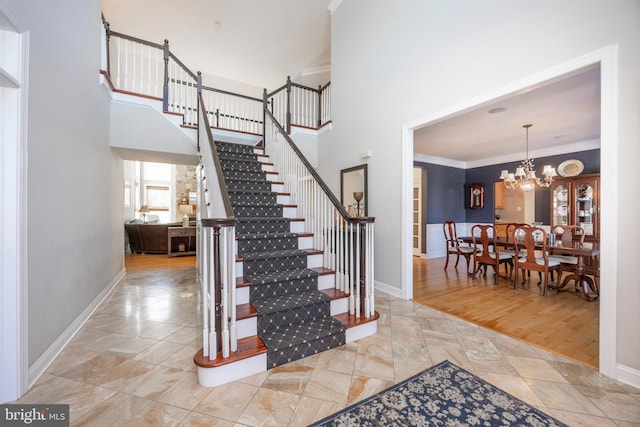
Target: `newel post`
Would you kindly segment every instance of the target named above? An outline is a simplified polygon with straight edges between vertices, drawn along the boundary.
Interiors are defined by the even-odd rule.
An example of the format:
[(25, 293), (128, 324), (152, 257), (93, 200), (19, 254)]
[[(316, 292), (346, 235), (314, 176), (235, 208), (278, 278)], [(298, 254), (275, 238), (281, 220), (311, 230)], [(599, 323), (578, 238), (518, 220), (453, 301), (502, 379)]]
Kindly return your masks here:
[(317, 124), (317, 128), (320, 128), (322, 124), (322, 87), (320, 84), (318, 87), (318, 107), (317, 112), (318, 110)]
[(106, 36), (106, 51), (107, 73), (109, 76), (109, 78), (111, 78), (110, 61), (110, 41), (111, 35), (110, 24), (106, 21), (104, 21)]
[[(263, 136), (265, 135), (266, 131), (266, 121), (267, 117), (265, 112), (268, 107), (269, 103), (268, 98), (268, 93), (266, 88), (263, 88), (263, 121), (262, 119), (263, 127)], [(266, 154), (266, 142), (267, 138), (265, 136), (263, 139), (263, 148)], [(274, 113), (271, 110), (272, 114)]]
[(287, 76), (286, 91), (286, 130), (287, 134), (291, 134), (291, 108), (290, 104), (291, 104), (290, 100), (291, 94), (291, 81), (290, 76)]
[(212, 358), (215, 359), (218, 352), (222, 351), (222, 272), (220, 244), (220, 226), (213, 226), (213, 253), (214, 285), (215, 317), (214, 321), (216, 336), (216, 346), (215, 353)]
[[(197, 73), (197, 90), (198, 98), (201, 98), (202, 92), (202, 74), (199, 70)], [(200, 126), (198, 126), (197, 129), (197, 139), (196, 143), (198, 152), (200, 152)], [(199, 122), (200, 118), (199, 111), (201, 107), (198, 99), (197, 105), (197, 109), (198, 113), (197, 117)], [(203, 116), (207, 114), (207, 112), (206, 111), (202, 111)]]
[(169, 77), (168, 66), (170, 53), (169, 50), (169, 41), (165, 38), (163, 48), (164, 67), (163, 96), (163, 111), (168, 111), (169, 82)]

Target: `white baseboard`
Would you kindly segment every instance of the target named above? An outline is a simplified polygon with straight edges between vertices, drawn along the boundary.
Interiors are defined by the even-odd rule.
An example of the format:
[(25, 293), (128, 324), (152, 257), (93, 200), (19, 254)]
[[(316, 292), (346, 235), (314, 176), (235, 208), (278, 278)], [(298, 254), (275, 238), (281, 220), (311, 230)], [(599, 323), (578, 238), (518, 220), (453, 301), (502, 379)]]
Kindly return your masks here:
[(125, 276), (126, 272), (123, 268), (103, 290), (68, 327), (49, 347), (28, 370), (28, 387), (30, 389), (51, 364), (60, 353), (99, 306), (113, 291), (118, 284)]
[(640, 370), (635, 369), (624, 365), (617, 364), (616, 369), (616, 374), (617, 380), (624, 383), (635, 387), (640, 389)]
[(401, 289), (382, 282), (376, 280), (375, 283), (375, 289), (396, 297), (401, 298), (402, 298), (402, 291)]

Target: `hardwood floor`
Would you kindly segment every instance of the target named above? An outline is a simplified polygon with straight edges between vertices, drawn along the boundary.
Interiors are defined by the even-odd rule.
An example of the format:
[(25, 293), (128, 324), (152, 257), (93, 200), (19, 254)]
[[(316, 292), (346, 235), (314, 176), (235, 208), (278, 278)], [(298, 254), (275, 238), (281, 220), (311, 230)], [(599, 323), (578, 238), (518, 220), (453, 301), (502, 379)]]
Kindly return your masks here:
[(172, 268), (176, 268), (195, 267), (196, 256), (191, 256), (169, 257), (165, 254), (145, 254), (125, 253), (125, 268), (127, 272), (133, 272), (149, 270)]
[(414, 256), (413, 271), (414, 301), (439, 310), (509, 336), (554, 352), (591, 367), (598, 369), (599, 343), (599, 301), (589, 302), (579, 293), (574, 292), (573, 288), (559, 292), (551, 288), (547, 297), (540, 296), (537, 284), (538, 276), (535, 272), (527, 286), (514, 291), (511, 282), (504, 277), (504, 269), (501, 269), (498, 284), (493, 286), (493, 272), (490, 267), (486, 277), (481, 276), (475, 280), (466, 275), (464, 258), (460, 260), (457, 271), (454, 267), (455, 257), (450, 260), (448, 271), (444, 271), (445, 258), (425, 260)]

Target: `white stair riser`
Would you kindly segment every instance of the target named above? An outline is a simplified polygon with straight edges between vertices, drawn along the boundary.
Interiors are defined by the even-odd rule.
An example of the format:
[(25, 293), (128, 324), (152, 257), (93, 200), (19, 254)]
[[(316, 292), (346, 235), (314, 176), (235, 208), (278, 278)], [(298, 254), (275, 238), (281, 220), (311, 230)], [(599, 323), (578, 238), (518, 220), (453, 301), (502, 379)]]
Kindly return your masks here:
[(269, 172), (273, 172), (274, 170), (274, 169), (273, 165), (263, 164), (262, 165), (262, 171)]
[(261, 354), (246, 359), (212, 368), (206, 368), (198, 367), (197, 372), (199, 385), (206, 387), (214, 387), (234, 381), (258, 373), (266, 371), (267, 367), (267, 354)]
[(266, 174), (266, 177), (267, 181), (282, 181), (279, 179), (279, 175), (274, 173), (268, 173), (270, 174)]
[(307, 255), (307, 268), (313, 268), (322, 267), (323, 258), (322, 254), (315, 254), (311, 255)]
[(335, 299), (331, 301), (331, 308), (330, 312), (332, 316), (345, 313), (348, 312), (348, 302), (349, 298), (347, 297), (343, 297), (345, 298)]
[(298, 237), (298, 248), (301, 249), (312, 249), (313, 247), (313, 238), (310, 236), (306, 236), (302, 237)]
[(285, 206), (283, 209), (283, 217), (288, 218), (297, 218), (297, 209), (298, 208), (294, 207)]
[(290, 224), (290, 232), (295, 233), (302, 233), (305, 231), (304, 228), (304, 221), (291, 221)]
[(346, 342), (349, 343), (363, 338), (369, 336), (377, 334), (377, 320), (357, 326), (350, 328), (346, 329)]
[(284, 190), (284, 185), (279, 183), (277, 184), (272, 183), (271, 186), (272, 191), (278, 193), (283, 192)]
[(238, 339), (244, 338), (257, 335), (257, 318), (256, 316), (244, 319), (237, 321), (237, 328), (236, 328)]
[(335, 274), (330, 274), (328, 275), (320, 275), (318, 278), (318, 289), (321, 290), (326, 289), (330, 289), (335, 287)]
[(236, 288), (236, 304), (244, 304), (249, 303), (250, 297), (250, 287), (248, 286), (244, 286)]
[(276, 202), (277, 204), (286, 205), (290, 204), (290, 199), (291, 199), (290, 195), (280, 194), (278, 194), (277, 197)]

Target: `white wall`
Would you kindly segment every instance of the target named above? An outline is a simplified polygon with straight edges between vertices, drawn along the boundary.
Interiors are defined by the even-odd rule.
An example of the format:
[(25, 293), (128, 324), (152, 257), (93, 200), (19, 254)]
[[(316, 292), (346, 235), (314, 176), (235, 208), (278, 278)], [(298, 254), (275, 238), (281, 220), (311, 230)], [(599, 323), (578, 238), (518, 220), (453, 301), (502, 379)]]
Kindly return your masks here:
[[(603, 216), (621, 226), (608, 226), (614, 232), (602, 239), (614, 248), (605, 260), (617, 275), (616, 363), (627, 368), (637, 378), (640, 373), (640, 335), (632, 325), (640, 325), (640, 288), (637, 284), (633, 244), (640, 239), (640, 224), (635, 216), (639, 206), (638, 198), (629, 198), (640, 179), (640, 169), (635, 166), (640, 156), (640, 127), (638, 102), (640, 66), (640, 3), (634, 0), (601, 1), (597, 0), (537, 1), (489, 0), (481, 2), (458, 0), (449, 2), (421, 0), (397, 2), (381, 0), (344, 1), (332, 16), (332, 103), (333, 132), (323, 137), (319, 146), (319, 170), (331, 187), (337, 190), (340, 169), (356, 163), (360, 152), (371, 149), (373, 154), (369, 161), (370, 214), (376, 217), (376, 282), (397, 291), (401, 286), (403, 262), (401, 197), (403, 161), (401, 157), (402, 125), (422, 117), (441, 112), (595, 51), (617, 44), (617, 81), (621, 89), (614, 88), (613, 109), (618, 120), (603, 124), (603, 132), (608, 132), (615, 143), (602, 146), (604, 163), (611, 159), (619, 165), (614, 177), (603, 174), (603, 187), (611, 190), (606, 196), (611, 203), (603, 205)], [(609, 184), (618, 179), (618, 192)]]
[(114, 155), (109, 145), (109, 103), (99, 85), (100, 53), (100, 0), (43, 2), (36, 0), (8, 0), (29, 31), (30, 49), (29, 55), (27, 157), (28, 167), (27, 186), (28, 338), (28, 363), (31, 371), (35, 365), (46, 363), (55, 341), (60, 338), (107, 287), (112, 286), (123, 271), (123, 176), (122, 161)]

